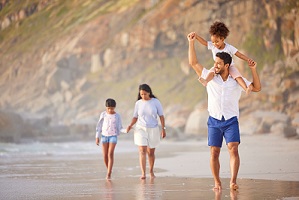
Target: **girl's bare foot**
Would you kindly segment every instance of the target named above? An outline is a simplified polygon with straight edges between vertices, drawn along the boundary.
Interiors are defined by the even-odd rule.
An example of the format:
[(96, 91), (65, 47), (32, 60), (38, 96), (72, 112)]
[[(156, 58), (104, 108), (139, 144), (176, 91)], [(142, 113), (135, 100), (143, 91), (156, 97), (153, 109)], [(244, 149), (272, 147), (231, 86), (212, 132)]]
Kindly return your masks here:
[(198, 80), (202, 85), (206, 87), (207, 85), (207, 81), (204, 79), (200, 77), (199, 79), (198, 77)]
[(245, 93), (246, 91), (246, 95), (249, 95), (251, 93), (252, 89), (252, 85), (251, 85), (247, 87)]
[(139, 178), (142, 180), (146, 179), (146, 175), (145, 174), (141, 174), (143, 175)]
[(111, 175), (107, 175), (106, 178), (106, 180), (111, 180)]
[(237, 190), (239, 188), (237, 184), (235, 183), (231, 183), (230, 185), (230, 189), (233, 190)]
[(156, 178), (155, 174), (152, 172), (151, 174), (150, 172), (150, 177), (151, 179)]

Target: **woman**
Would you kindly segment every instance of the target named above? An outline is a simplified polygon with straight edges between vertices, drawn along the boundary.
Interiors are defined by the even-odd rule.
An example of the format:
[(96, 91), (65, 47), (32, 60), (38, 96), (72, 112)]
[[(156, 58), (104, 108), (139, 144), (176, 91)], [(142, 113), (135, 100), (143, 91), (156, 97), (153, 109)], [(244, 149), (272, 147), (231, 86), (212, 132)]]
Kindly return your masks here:
[(160, 141), (160, 132), (159, 130), (157, 116), (159, 116), (162, 128), (161, 135), (162, 139), (166, 137), (166, 130), (165, 123), (162, 106), (160, 102), (153, 94), (150, 86), (146, 84), (139, 85), (139, 90), (137, 102), (135, 103), (135, 107), (132, 121), (127, 128), (127, 132), (129, 132), (133, 125), (136, 123), (136, 127), (134, 133), (134, 143), (139, 146), (139, 158), (142, 175), (141, 175), (140, 179), (146, 179), (146, 155), (148, 155), (149, 164), (150, 172), (150, 177), (155, 178), (154, 172), (155, 152), (155, 148), (159, 145)]

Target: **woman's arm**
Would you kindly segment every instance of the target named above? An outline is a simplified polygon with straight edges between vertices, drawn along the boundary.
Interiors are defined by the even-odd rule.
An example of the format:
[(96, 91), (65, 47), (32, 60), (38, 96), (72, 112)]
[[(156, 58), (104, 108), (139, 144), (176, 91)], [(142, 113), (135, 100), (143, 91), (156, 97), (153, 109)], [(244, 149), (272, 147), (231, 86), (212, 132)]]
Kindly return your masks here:
[(161, 137), (164, 138), (166, 137), (166, 130), (165, 123), (165, 119), (163, 115), (161, 115), (160, 117), (159, 115), (162, 129), (161, 133)]
[(133, 117), (131, 122), (129, 126), (127, 128), (127, 133), (131, 130), (132, 126), (137, 122), (138, 118)]

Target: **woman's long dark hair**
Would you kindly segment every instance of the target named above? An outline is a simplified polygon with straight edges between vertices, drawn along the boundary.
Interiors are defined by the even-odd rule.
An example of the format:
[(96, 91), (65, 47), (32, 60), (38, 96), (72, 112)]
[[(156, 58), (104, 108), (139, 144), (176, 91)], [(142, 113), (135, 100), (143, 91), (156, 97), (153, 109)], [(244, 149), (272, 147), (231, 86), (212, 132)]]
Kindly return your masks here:
[(139, 89), (138, 96), (137, 100), (138, 100), (142, 99), (140, 95), (140, 91), (143, 90), (149, 93), (149, 97), (152, 98), (156, 98), (154, 94), (153, 94), (151, 89), (149, 85), (145, 84), (141, 84), (140, 86), (139, 84)]

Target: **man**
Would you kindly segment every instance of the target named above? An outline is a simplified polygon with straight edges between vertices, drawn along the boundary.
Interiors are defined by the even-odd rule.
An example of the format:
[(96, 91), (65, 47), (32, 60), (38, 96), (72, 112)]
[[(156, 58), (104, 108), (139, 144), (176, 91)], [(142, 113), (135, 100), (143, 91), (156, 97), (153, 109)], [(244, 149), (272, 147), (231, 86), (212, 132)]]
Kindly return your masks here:
[[(238, 84), (229, 74), (229, 68), (232, 58), (228, 53), (224, 52), (216, 53), (216, 57), (214, 65), (216, 75), (214, 77), (207, 85), (209, 118), (208, 121), (208, 144), (210, 147), (210, 165), (215, 184), (214, 189), (221, 190), (222, 188), (219, 174), (220, 168), (219, 156), (222, 145), (223, 137), (224, 137), (227, 145), (230, 157), (230, 170), (231, 172), (230, 187), (233, 190), (239, 189), (236, 181), (240, 164), (240, 160), (238, 150), (238, 146), (240, 143), (240, 137), (238, 120), (239, 112), (239, 107), (238, 105), (242, 89)], [(198, 63), (194, 47), (195, 37), (195, 33), (191, 32), (187, 37), (189, 42), (189, 49), (188, 51), (189, 63), (199, 77), (206, 78), (210, 70), (208, 70)], [(253, 92), (257, 92), (261, 90), (261, 85), (259, 77), (256, 70), (256, 63), (249, 59), (248, 64), (252, 74), (253, 82), (251, 83), (244, 78), (244, 80), (248, 87), (251, 87)]]

